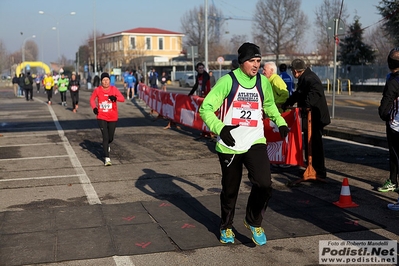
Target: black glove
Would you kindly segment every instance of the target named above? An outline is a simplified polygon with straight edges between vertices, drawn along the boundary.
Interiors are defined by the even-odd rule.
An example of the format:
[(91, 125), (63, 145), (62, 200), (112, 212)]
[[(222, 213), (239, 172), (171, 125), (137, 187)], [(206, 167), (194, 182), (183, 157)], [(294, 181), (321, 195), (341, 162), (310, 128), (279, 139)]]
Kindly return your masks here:
[(96, 106), (93, 110), (93, 113), (96, 115), (98, 115), (98, 109)]
[(231, 147), (235, 146), (235, 140), (232, 136), (230, 132), (231, 130), (236, 128), (240, 126), (238, 125), (234, 125), (236, 126), (224, 126), (219, 135), (220, 135), (220, 137), (227, 146), (231, 146)]
[(112, 102), (116, 102), (117, 100), (116, 96), (112, 95), (107, 98)]
[(279, 128), (279, 132), (282, 139), (285, 139), (289, 132), (289, 128), (286, 126), (280, 126)]

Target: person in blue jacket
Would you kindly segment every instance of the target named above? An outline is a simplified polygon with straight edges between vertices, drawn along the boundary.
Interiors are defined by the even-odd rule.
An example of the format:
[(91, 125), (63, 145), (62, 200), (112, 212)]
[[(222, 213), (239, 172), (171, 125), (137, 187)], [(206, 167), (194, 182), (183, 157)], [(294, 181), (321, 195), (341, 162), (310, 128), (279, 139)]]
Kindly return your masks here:
[(129, 100), (131, 94), (131, 98), (135, 97), (134, 93), (134, 89), (136, 81), (136, 79), (133, 74), (133, 72), (130, 72), (126, 79), (127, 79), (127, 100)]
[(285, 64), (280, 64), (279, 68), (280, 72), (280, 74), (279, 76), (283, 79), (287, 86), (288, 92), (289, 90), (289, 96), (290, 94), (291, 96), (295, 89), (294, 79), (287, 73), (287, 65)]

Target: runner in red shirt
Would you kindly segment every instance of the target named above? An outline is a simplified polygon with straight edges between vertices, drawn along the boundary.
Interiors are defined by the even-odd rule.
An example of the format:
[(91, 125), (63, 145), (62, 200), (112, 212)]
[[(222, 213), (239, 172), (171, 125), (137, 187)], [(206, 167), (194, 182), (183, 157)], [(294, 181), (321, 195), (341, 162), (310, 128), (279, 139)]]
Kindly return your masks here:
[(111, 162), (109, 156), (110, 149), (109, 145), (113, 140), (117, 122), (118, 116), (117, 102), (125, 102), (124, 96), (120, 93), (119, 89), (114, 86), (110, 85), (110, 77), (108, 73), (105, 72), (101, 74), (101, 85), (94, 89), (90, 99), (90, 104), (92, 108), (94, 113), (97, 117), (98, 124), (102, 133), (103, 141), (103, 147), (105, 158), (105, 166), (110, 166)]

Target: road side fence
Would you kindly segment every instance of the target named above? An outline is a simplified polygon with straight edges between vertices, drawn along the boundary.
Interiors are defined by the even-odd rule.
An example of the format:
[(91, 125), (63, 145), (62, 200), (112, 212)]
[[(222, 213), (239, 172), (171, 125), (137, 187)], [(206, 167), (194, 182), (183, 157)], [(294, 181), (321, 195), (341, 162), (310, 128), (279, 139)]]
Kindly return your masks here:
[[(383, 86), (385, 83), (386, 77), (389, 72), (387, 65), (382, 66), (378, 65), (357, 65), (355, 66), (337, 66), (337, 79), (344, 80), (349, 80), (351, 85), (372, 85)], [(331, 83), (334, 75), (334, 68), (327, 66), (312, 66), (311, 69), (317, 74), (324, 84), (326, 84), (328, 79)], [(231, 70), (213, 70), (214, 75), (217, 80), (222, 76), (228, 73)], [(177, 81), (186, 74), (192, 74), (192, 71), (175, 71), (175, 77)], [(343, 90), (345, 90), (345, 86), (343, 86)], [(291, 75), (290, 71), (287, 72)]]

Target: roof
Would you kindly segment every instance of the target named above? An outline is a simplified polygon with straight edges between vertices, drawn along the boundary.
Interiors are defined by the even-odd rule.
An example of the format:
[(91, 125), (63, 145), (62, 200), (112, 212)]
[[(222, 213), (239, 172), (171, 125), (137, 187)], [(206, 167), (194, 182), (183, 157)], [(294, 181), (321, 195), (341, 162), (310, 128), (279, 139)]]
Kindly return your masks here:
[(179, 35), (184, 36), (184, 34), (179, 32), (175, 32), (167, 30), (157, 28), (141, 27), (137, 27), (139, 28), (135, 28), (118, 32), (105, 35), (98, 37), (100, 38), (104, 38), (121, 35), (134, 34), (147, 35), (145, 34), (152, 35)]
[(161, 34), (165, 35), (166, 34), (170, 34), (174, 35), (178, 34), (179, 35), (184, 33), (175, 32), (161, 29), (157, 28), (152, 28), (138, 27), (140, 28), (136, 28), (125, 31), (122, 32), (127, 33), (131, 33), (148, 34)]

